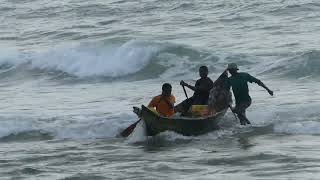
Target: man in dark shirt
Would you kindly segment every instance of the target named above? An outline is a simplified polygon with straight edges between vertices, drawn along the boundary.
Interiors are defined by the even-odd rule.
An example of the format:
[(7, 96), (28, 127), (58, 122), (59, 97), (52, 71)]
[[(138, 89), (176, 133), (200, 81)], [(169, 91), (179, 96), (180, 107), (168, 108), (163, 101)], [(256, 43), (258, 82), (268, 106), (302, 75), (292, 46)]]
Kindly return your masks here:
[(199, 74), (201, 78), (196, 81), (195, 86), (190, 85), (186, 83), (182, 80), (180, 83), (180, 85), (187, 87), (192, 90), (194, 91), (194, 93), (192, 97), (186, 100), (182, 103), (183, 105), (184, 112), (188, 111), (191, 105), (207, 105), (210, 91), (213, 87), (213, 82), (208, 76), (207, 78), (208, 73), (208, 69), (207, 66), (201, 66), (199, 69)]
[(273, 91), (270, 90), (263, 82), (247, 73), (242, 72), (238, 72), (239, 69), (235, 63), (229, 63), (227, 69), (231, 75), (232, 76), (228, 78), (227, 83), (228, 89), (232, 88), (236, 103), (236, 107), (232, 109), (233, 112), (237, 114), (241, 124), (242, 125), (250, 124), (250, 121), (247, 119), (246, 114), (246, 110), (251, 104), (251, 98), (249, 95), (248, 82), (252, 83), (253, 82), (257, 83), (260, 86), (266, 89), (271, 96), (273, 96)]

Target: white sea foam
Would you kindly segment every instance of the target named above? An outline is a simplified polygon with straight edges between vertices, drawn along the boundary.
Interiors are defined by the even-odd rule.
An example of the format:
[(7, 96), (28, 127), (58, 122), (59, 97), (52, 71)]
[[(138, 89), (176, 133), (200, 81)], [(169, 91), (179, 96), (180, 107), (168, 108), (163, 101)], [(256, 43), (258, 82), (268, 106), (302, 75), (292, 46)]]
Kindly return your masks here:
[(26, 63), (28, 58), (28, 54), (24, 53), (12, 48), (1, 47), (0, 52), (0, 65), (4, 65), (6, 64), (10, 65), (17, 66), (23, 63)]
[(124, 121), (132, 118), (132, 116), (125, 114), (120, 114), (119, 117), (108, 118), (87, 116), (82, 115), (69, 117), (64, 117), (56, 119), (55, 118), (41, 119), (26, 119), (22, 117), (11, 118), (5, 117), (0, 117), (0, 138), (10, 135), (15, 135), (20, 133), (24, 133), (32, 131), (39, 131), (49, 133), (53, 136), (54, 139), (92, 139), (99, 138), (116, 137), (126, 124)]
[(73, 45), (65, 47), (59, 47), (51, 49), (45, 52), (38, 53), (31, 61), (32, 67), (36, 68), (53, 70), (57, 70), (69, 73), (69, 74), (81, 77), (94, 76), (102, 76), (115, 77), (122, 76), (136, 72), (143, 68), (150, 60), (153, 54), (159, 50), (158, 48), (138, 41), (132, 40), (120, 45), (109, 45), (102, 47), (99, 45), (95, 45), (83, 46)]
[(150, 43), (135, 40), (131, 40), (122, 44), (117, 43), (115, 44), (105, 44), (101, 43), (93, 44), (70, 44), (70, 43), (36, 51), (34, 52), (23, 52), (10, 49), (1, 54), (0, 61), (0, 65), (9, 64), (16, 67), (22, 64), (30, 64), (32, 69), (40, 69), (50, 71), (62, 71), (75, 76), (82, 77), (97, 76), (116, 77), (123, 76), (134, 73), (142, 69), (150, 62), (153, 55), (162, 48)]
[(316, 121), (305, 121), (303, 122), (295, 122), (291, 123), (285, 122), (287, 123), (276, 124), (274, 127), (274, 131), (277, 133), (296, 134), (320, 134), (320, 122)]
[(4, 137), (13, 134), (17, 134), (23, 132), (36, 130), (38, 129), (37, 125), (38, 124), (33, 121), (23, 121), (16, 119), (9, 119), (5, 120), (3, 118), (0, 122), (0, 137)]
[(130, 135), (127, 140), (128, 143), (136, 143), (145, 141), (147, 139), (146, 132), (146, 127), (144, 121), (140, 121), (136, 126), (134, 130)]

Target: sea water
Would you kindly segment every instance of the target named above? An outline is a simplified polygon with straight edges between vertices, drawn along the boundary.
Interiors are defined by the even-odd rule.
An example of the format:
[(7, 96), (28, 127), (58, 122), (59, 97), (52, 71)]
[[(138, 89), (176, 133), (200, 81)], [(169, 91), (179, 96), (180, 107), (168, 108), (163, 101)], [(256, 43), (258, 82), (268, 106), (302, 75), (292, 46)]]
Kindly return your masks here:
[[(0, 0), (0, 168), (0, 180), (23, 179), (71, 180), (112, 179), (299, 179), (320, 179), (320, 120), (319, 116), (320, 98), (319, 85), (320, 65), (320, 2), (313, 0), (215, 0), (188, 0), (182, 1), (152, 0), (128, 1), (118, 0), (61, 0), (57, 1), (39, 0)], [(179, 83), (181, 79), (193, 85), (198, 77), (198, 67), (208, 65), (210, 79), (216, 79), (231, 62), (238, 63), (240, 71), (247, 72), (263, 81), (275, 93), (273, 98), (262, 88), (255, 84), (250, 84), (250, 92), (253, 102), (246, 112), (252, 126), (241, 126), (230, 111), (222, 120), (221, 130), (195, 137), (187, 137), (171, 132), (165, 132), (151, 138), (145, 136), (143, 123), (139, 123), (133, 134), (127, 138), (119, 138), (119, 133), (138, 119), (132, 111), (132, 106), (147, 105), (152, 97), (161, 93), (161, 85), (166, 82), (171, 83), (178, 103), (186, 98)], [(187, 89), (190, 97), (193, 92)]]

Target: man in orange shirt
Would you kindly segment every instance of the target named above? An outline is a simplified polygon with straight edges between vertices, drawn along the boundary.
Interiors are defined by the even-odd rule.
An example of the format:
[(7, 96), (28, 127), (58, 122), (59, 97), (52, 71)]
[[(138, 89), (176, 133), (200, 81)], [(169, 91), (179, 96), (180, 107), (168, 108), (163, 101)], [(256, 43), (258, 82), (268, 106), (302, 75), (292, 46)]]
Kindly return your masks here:
[(162, 94), (154, 97), (149, 104), (148, 107), (155, 107), (158, 113), (159, 113), (164, 116), (171, 116), (175, 113), (174, 106), (175, 100), (175, 96), (171, 95), (172, 90), (172, 86), (168, 83), (164, 83), (162, 86)]

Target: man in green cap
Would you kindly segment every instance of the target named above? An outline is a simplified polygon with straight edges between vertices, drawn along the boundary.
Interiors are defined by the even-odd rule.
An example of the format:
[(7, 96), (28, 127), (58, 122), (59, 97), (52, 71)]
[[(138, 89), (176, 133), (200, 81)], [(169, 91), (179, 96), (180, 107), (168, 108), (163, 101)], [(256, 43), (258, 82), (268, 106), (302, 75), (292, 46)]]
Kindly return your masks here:
[(227, 80), (227, 86), (229, 90), (232, 86), (232, 90), (236, 101), (236, 105), (232, 110), (233, 112), (237, 114), (237, 115), (240, 120), (240, 124), (242, 125), (251, 124), (249, 120), (247, 119), (246, 114), (246, 110), (251, 104), (251, 98), (249, 95), (248, 82), (252, 83), (253, 82), (257, 83), (260, 86), (267, 90), (270, 95), (273, 96), (273, 91), (270, 90), (263, 82), (247, 73), (242, 72), (238, 72), (238, 68), (237, 64), (233, 63), (228, 64), (228, 65), (227, 69), (231, 75)]

